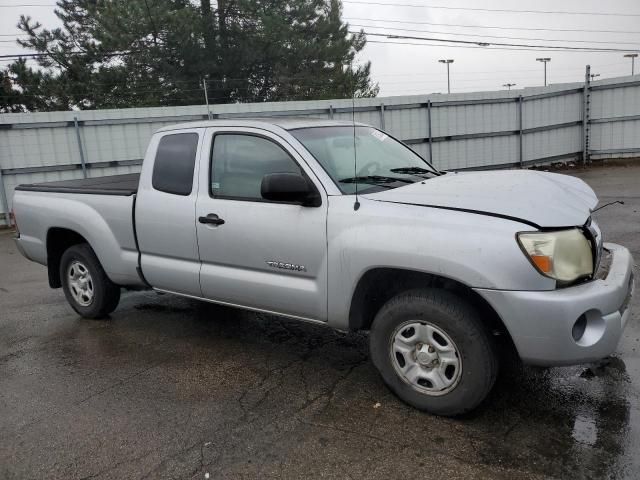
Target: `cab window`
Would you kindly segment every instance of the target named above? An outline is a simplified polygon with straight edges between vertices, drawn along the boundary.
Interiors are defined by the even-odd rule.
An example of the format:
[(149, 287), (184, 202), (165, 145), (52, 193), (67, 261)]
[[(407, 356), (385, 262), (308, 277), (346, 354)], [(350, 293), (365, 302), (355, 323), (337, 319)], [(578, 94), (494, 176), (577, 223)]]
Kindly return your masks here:
[(157, 149), (152, 178), (152, 185), (154, 189), (176, 195), (187, 196), (191, 194), (193, 184), (194, 170), (198, 140), (198, 133), (180, 133), (166, 135), (161, 138)]
[(274, 142), (263, 137), (245, 134), (227, 133), (215, 135), (211, 163), (211, 193), (213, 197), (257, 201), (262, 201), (261, 190), (261, 183), (264, 175), (274, 173), (293, 173), (302, 174), (301, 169), (286, 151)]

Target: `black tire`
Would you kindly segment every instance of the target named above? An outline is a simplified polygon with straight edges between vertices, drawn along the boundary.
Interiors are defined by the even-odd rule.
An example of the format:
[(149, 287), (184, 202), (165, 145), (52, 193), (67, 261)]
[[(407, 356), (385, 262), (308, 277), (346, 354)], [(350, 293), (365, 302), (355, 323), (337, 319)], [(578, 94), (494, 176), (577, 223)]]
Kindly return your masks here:
[[(120, 287), (112, 282), (107, 276), (92, 248), (87, 243), (70, 246), (62, 255), (60, 265), (60, 275), (62, 286), (66, 299), (74, 310), (84, 318), (94, 319), (103, 318), (115, 310), (120, 300)], [(92, 297), (91, 302), (83, 306), (74, 296), (68, 275), (70, 266), (75, 263), (84, 266), (88, 270), (92, 289)]]
[[(469, 412), (480, 404), (493, 387), (498, 371), (498, 361), (492, 337), (482, 323), (477, 312), (468, 302), (448, 291), (436, 289), (424, 289), (405, 292), (394, 297), (383, 306), (375, 317), (370, 334), (370, 352), (372, 360), (388, 387), (402, 400), (415, 408), (438, 415), (453, 416)], [(396, 355), (391, 346), (392, 340), (398, 332), (402, 332), (399, 326), (413, 320), (421, 324), (430, 324), (448, 335), (453, 342), (457, 352), (456, 358), (461, 358), (461, 368), (456, 381), (447, 392), (436, 395), (420, 391), (405, 380), (397, 370), (392, 355)], [(402, 357), (397, 365), (404, 361)]]

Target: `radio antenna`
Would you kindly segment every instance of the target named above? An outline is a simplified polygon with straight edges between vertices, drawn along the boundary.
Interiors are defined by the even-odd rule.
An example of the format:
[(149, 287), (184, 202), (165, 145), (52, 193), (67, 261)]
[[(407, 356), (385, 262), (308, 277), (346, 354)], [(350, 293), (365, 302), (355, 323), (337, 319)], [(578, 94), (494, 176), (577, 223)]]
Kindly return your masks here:
[(360, 203), (358, 197), (357, 159), (356, 138), (355, 111), (355, 93), (353, 67), (352, 62), (350, 62), (349, 67), (350, 82), (351, 88), (352, 118), (353, 139), (354, 157), (354, 174), (355, 192), (355, 196), (354, 211), (357, 211), (360, 207)]

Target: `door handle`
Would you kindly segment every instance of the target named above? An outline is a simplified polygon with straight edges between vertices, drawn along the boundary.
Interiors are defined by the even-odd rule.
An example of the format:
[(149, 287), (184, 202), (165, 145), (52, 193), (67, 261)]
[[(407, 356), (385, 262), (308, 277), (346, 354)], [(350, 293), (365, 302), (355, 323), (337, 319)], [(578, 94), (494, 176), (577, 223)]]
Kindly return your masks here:
[(206, 216), (200, 216), (199, 218), (199, 222), (203, 224), (217, 225), (221, 225), (225, 223), (226, 222), (222, 219), (217, 216), (219, 215), (213, 214), (209, 214)]

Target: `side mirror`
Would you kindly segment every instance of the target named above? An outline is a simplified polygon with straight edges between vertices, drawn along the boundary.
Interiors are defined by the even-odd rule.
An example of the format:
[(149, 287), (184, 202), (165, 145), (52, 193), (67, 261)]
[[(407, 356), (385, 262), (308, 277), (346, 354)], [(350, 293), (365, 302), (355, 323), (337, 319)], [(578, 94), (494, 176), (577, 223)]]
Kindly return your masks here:
[(321, 199), (319, 194), (315, 188), (304, 176), (294, 173), (273, 173), (264, 176), (261, 183), (261, 194), (264, 199), (273, 201), (293, 203), (298, 203), (304, 206), (316, 207), (321, 205)]

